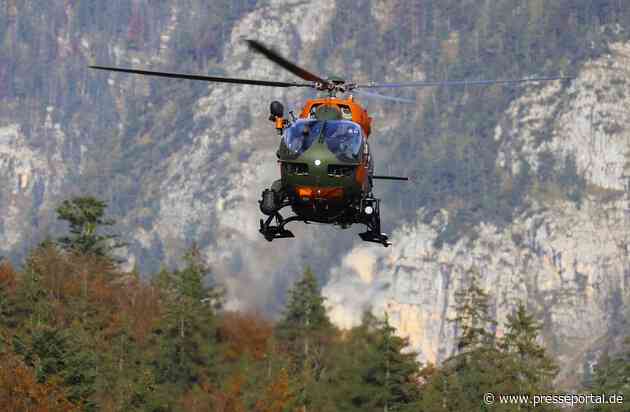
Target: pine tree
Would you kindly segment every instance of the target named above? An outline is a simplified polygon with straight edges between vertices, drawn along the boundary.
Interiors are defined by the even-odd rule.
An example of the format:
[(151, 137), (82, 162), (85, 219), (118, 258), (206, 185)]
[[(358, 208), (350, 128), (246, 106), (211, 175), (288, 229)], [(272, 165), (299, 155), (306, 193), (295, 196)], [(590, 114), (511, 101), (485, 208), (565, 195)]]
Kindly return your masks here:
[(371, 348), (372, 328), (370, 321), (373, 317), (369, 313), (364, 316), (362, 324), (342, 334), (341, 338), (332, 343), (329, 360), (332, 367), (324, 379), (324, 388), (337, 410), (348, 411), (361, 411), (366, 410), (370, 390), (364, 383), (363, 379), (365, 368), (369, 367), (371, 351), (367, 349)]
[(289, 346), (289, 350), (297, 359), (299, 364), (304, 365), (307, 358), (317, 350), (318, 339), (325, 337), (326, 332), (330, 332), (333, 328), (323, 303), (325, 299), (321, 294), (316, 278), (311, 270), (307, 268), (304, 273), (303, 278), (297, 282), (289, 293), (289, 300), (282, 319), (277, 326), (278, 333)]
[(557, 373), (558, 369), (554, 362), (546, 353), (544, 348), (537, 343), (542, 326), (526, 310), (523, 304), (519, 303), (515, 312), (507, 317), (506, 333), (499, 342), (499, 347), (506, 353), (514, 357), (519, 387), (519, 393), (539, 393), (550, 388), (553, 380)]
[(371, 312), (365, 311), (360, 325), (343, 334), (343, 338), (335, 342), (330, 356), (332, 368), (323, 380), (322, 388), (332, 400), (331, 410), (356, 411), (416, 411), (415, 404), (419, 398), (419, 366), (416, 353), (409, 350), (408, 341), (395, 335), (395, 330), (390, 324), (387, 316), (383, 320), (376, 318)]
[(419, 369), (419, 365), (416, 359), (417, 353), (404, 351), (408, 346), (408, 341), (395, 335), (395, 328), (390, 325), (388, 316), (382, 322), (368, 315), (364, 315), (364, 322), (372, 325), (370, 344), (368, 351), (368, 357), (362, 364), (364, 368), (361, 372), (362, 386), (368, 392), (364, 392), (367, 407), (378, 411), (403, 410), (418, 398), (417, 376)]
[(324, 300), (313, 272), (308, 267), (304, 273), (303, 278), (296, 283), (289, 293), (288, 303), (283, 316), (277, 327), (277, 334), (284, 345), (292, 360), (291, 374), (299, 381), (296, 399), (303, 411), (307, 411), (307, 407), (314, 399), (309, 391), (319, 380), (325, 369), (325, 356), (326, 344), (336, 332), (328, 316), (324, 304)]
[(205, 285), (205, 281), (212, 282), (210, 271), (201, 258), (201, 252), (195, 246), (183, 257), (186, 264), (185, 269), (174, 271), (168, 278), (167, 285), (170, 301), (168, 310), (173, 322), (177, 324), (178, 334), (184, 339), (188, 331), (202, 318), (213, 318), (215, 313), (222, 305), (222, 293), (216, 284)]
[(497, 404), (489, 406), (483, 404), (483, 397), (485, 393), (502, 394), (517, 393), (514, 387), (513, 364), (510, 357), (493, 348), (478, 348), (454, 356), (445, 360), (441, 368), (428, 375), (425, 382), (420, 389), (420, 400), (416, 405), (416, 409), (428, 412), (441, 411), (500, 411), (511, 412), (515, 410), (514, 405), (503, 405)]
[(77, 341), (75, 331), (55, 329), (45, 326), (37, 328), (31, 335), (14, 341), (15, 351), (23, 356), (27, 365), (34, 367), (36, 374), (39, 383), (52, 383), (62, 385), (66, 388), (68, 399), (74, 403), (81, 406), (83, 410), (95, 410), (96, 405), (90, 398), (95, 391), (96, 373), (95, 369), (96, 363), (96, 355), (84, 347)]
[(480, 286), (480, 274), (475, 268), (468, 272), (471, 275), (470, 284), (467, 289), (455, 292), (456, 312), (456, 317), (450, 320), (454, 322), (459, 331), (459, 335), (457, 339), (457, 350), (460, 352), (482, 347), (493, 347), (495, 334), (493, 329), (496, 325), (496, 321), (491, 318), (489, 314), (489, 296)]
[(212, 365), (215, 352), (215, 342), (216, 312), (220, 309), (223, 295), (220, 289), (215, 284), (205, 285), (210, 276), (210, 271), (203, 261), (199, 251), (194, 245), (184, 258), (186, 265), (183, 269), (172, 272), (162, 271), (157, 282), (163, 295), (165, 311), (161, 324), (160, 353), (156, 361), (158, 383), (170, 382), (184, 384), (197, 380), (202, 372), (207, 374), (212, 372)]
[(41, 275), (27, 264), (27, 266), (21, 274), (16, 290), (16, 315), (22, 318), (28, 319), (29, 323), (31, 327), (37, 327), (45, 323), (51, 317), (50, 310), (46, 297), (47, 292), (42, 283)]
[(117, 248), (125, 246), (125, 244), (115, 241), (119, 236), (111, 234), (99, 234), (98, 232), (102, 227), (111, 226), (115, 224), (114, 220), (104, 218), (104, 212), (106, 208), (106, 203), (95, 198), (91, 197), (79, 197), (69, 200), (65, 200), (57, 209), (57, 215), (58, 219), (69, 223), (71, 236), (65, 236), (58, 239), (58, 243), (65, 249), (83, 254), (91, 254), (99, 256), (109, 257), (112, 251)]

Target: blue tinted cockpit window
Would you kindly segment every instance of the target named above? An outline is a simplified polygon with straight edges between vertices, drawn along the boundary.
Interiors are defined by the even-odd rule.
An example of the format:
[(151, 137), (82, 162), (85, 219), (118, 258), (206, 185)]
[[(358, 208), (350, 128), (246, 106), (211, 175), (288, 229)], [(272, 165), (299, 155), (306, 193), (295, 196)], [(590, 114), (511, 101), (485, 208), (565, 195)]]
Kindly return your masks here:
[(360, 160), (361, 150), (363, 139), (363, 135), (360, 126), (352, 121), (342, 120), (329, 121), (313, 120), (299, 120), (284, 131), (283, 137), (283, 141), (289, 152), (296, 156), (300, 155), (310, 148), (317, 139), (321, 136), (328, 148), (340, 161), (353, 162)]
[(305, 121), (299, 120), (284, 131), (283, 139), (284, 143), (291, 153), (295, 155), (300, 155), (306, 151), (320, 135), (323, 124), (321, 121)]
[(341, 161), (360, 161), (361, 146), (363, 138), (360, 126), (353, 122), (349, 121), (329, 121), (325, 123), (324, 130), (325, 139), (328, 149), (336, 155)]

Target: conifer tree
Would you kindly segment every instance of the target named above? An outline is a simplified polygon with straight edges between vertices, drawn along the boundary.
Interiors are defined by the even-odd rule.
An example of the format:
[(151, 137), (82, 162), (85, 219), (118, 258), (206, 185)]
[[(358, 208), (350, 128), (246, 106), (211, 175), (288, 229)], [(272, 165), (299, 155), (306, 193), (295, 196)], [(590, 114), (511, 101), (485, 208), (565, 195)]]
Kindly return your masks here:
[(309, 267), (304, 272), (303, 278), (297, 282), (289, 293), (289, 300), (282, 319), (277, 326), (279, 334), (289, 346), (289, 350), (299, 361), (298, 363), (304, 365), (305, 360), (317, 350), (316, 345), (319, 338), (325, 337), (326, 333), (331, 332), (333, 328), (324, 306), (324, 300), (314, 275)]
[(46, 296), (47, 293), (41, 282), (41, 275), (31, 268), (28, 265), (21, 274), (20, 281), (16, 289), (16, 315), (29, 321), (31, 327), (36, 327), (46, 322), (50, 316), (50, 312)]
[(332, 370), (326, 375), (324, 387), (334, 406), (329, 410), (357, 411), (415, 411), (419, 395), (419, 366), (416, 353), (409, 350), (408, 341), (395, 335), (395, 329), (390, 325), (388, 316), (380, 320), (367, 310), (363, 315), (361, 324), (344, 334), (343, 338), (335, 342), (331, 357)]
[(542, 327), (526, 310), (523, 304), (519, 303), (515, 312), (507, 317), (506, 333), (499, 342), (499, 347), (506, 353), (514, 357), (515, 371), (519, 386), (520, 393), (527, 391), (531, 393), (539, 393), (550, 387), (558, 369), (554, 362), (546, 353), (544, 347), (537, 343)]
[(428, 412), (447, 411), (493, 411), (512, 412), (516, 409), (514, 405), (503, 405), (499, 404), (487, 405), (483, 403), (483, 397), (485, 393), (502, 394), (517, 393), (513, 385), (512, 364), (511, 359), (501, 352), (493, 348), (478, 348), (446, 359), (440, 369), (431, 373), (420, 389), (420, 400), (416, 405), (416, 409)]
[(65, 221), (69, 224), (71, 236), (65, 236), (58, 239), (58, 243), (66, 250), (73, 251), (83, 254), (91, 254), (99, 256), (109, 257), (111, 252), (115, 249), (126, 245), (116, 241), (118, 235), (108, 234), (100, 234), (99, 229), (108, 226), (114, 225), (116, 221), (104, 218), (104, 214), (106, 207), (106, 203), (93, 197), (87, 197), (77, 197), (69, 200), (65, 200), (56, 210), (58, 219)]
[(210, 280), (210, 271), (203, 261), (199, 250), (194, 246), (184, 257), (186, 265), (183, 269), (172, 272), (162, 271), (156, 284), (162, 288), (165, 310), (162, 326), (163, 330), (160, 341), (160, 354), (156, 360), (157, 366), (157, 383), (172, 382), (186, 383), (198, 379), (200, 372), (211, 373), (211, 366), (215, 349), (215, 340), (214, 333), (216, 325), (215, 315), (221, 304), (223, 294), (215, 284), (206, 285)]
[(276, 327), (280, 339), (284, 344), (292, 360), (291, 372), (298, 384), (296, 400), (303, 411), (307, 410), (307, 406), (312, 402), (311, 389), (318, 382), (325, 368), (325, 358), (326, 342), (330, 340), (335, 331), (324, 306), (324, 300), (314, 275), (310, 268), (306, 268), (302, 278), (290, 289), (288, 302), (283, 317)]
[(31, 335), (19, 340), (14, 340), (15, 351), (23, 356), (27, 365), (34, 367), (39, 384), (53, 382), (60, 383), (67, 388), (68, 399), (88, 411), (95, 410), (96, 405), (90, 398), (95, 391), (96, 371), (95, 373), (96, 358), (93, 352), (80, 345), (70, 330), (61, 330), (44, 326), (36, 329)]
[(388, 316), (383, 320), (378, 320), (370, 314), (365, 314), (364, 323), (371, 329), (367, 357), (361, 363), (363, 369), (360, 374), (363, 391), (363, 397), (365, 410), (380, 410), (384, 411), (397, 410), (404, 410), (406, 406), (410, 406), (418, 397), (417, 375), (419, 370), (419, 365), (416, 359), (417, 353), (404, 351), (408, 346), (408, 341), (395, 335), (395, 328), (390, 325)]
[(459, 335), (457, 339), (457, 350), (460, 352), (482, 347), (494, 347), (494, 328), (497, 322), (491, 318), (489, 314), (489, 296), (480, 286), (480, 275), (477, 269), (473, 269), (469, 271), (470, 277), (470, 284), (466, 289), (455, 292), (456, 312), (456, 317), (451, 320), (459, 330)]

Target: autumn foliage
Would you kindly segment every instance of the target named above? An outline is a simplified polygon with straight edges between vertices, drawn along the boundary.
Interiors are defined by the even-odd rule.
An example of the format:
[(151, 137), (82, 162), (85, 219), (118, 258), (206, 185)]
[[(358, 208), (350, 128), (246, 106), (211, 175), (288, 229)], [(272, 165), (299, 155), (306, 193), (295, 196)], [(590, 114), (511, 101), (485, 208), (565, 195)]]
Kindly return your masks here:
[(220, 342), (225, 342), (225, 354), (226, 358), (233, 360), (237, 359), (247, 354), (257, 360), (262, 360), (266, 355), (268, 348), (268, 343), (273, 331), (272, 323), (258, 314), (252, 313), (227, 312), (223, 314), (218, 331), (218, 337)]
[(51, 383), (39, 383), (34, 370), (26, 365), (20, 358), (13, 353), (1, 353), (0, 358), (0, 411), (31, 411), (35, 412), (70, 411), (78, 410), (77, 406), (69, 402), (65, 396), (63, 388)]
[(14, 293), (16, 284), (16, 273), (11, 264), (7, 261), (0, 261), (0, 289), (8, 293)]
[(261, 412), (281, 412), (285, 410), (287, 405), (292, 401), (292, 394), (289, 385), (289, 376), (286, 369), (282, 369), (267, 389), (263, 398), (256, 402), (256, 411)]

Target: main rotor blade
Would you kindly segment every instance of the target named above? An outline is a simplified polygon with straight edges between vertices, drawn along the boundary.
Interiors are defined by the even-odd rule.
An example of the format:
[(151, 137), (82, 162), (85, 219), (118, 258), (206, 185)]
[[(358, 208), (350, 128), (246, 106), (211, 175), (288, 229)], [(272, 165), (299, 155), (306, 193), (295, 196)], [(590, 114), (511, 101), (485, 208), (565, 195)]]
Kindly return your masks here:
[(377, 93), (370, 92), (354, 89), (353, 93), (364, 96), (378, 99), (387, 100), (403, 103), (408, 103), (412, 104), (417, 103), (415, 100), (397, 97), (389, 96), (382, 95)]
[(284, 82), (263, 80), (221, 77), (201, 75), (186, 74), (133, 69), (121, 68), (95, 65), (91, 65), (90, 68), (95, 69), (119, 72), (155, 76), (170, 78), (196, 80), (216, 82), (265, 86), (278, 87), (313, 87), (313, 85), (306, 83)]
[(388, 83), (370, 83), (356, 86), (356, 88), (392, 88), (415, 87), (447, 86), (468, 85), (506, 84), (530, 82), (548, 81), (572, 79), (575, 77), (567, 77), (560, 76), (556, 77), (530, 78), (522, 79), (500, 80), (470, 80), (438, 81), (420, 81), (410, 82)]
[(276, 52), (270, 49), (260, 42), (248, 39), (246, 41), (250, 48), (256, 52), (261, 54), (273, 62), (301, 78), (308, 81), (323, 83), (327, 83), (327, 81), (303, 68), (296, 65), (285, 58)]

